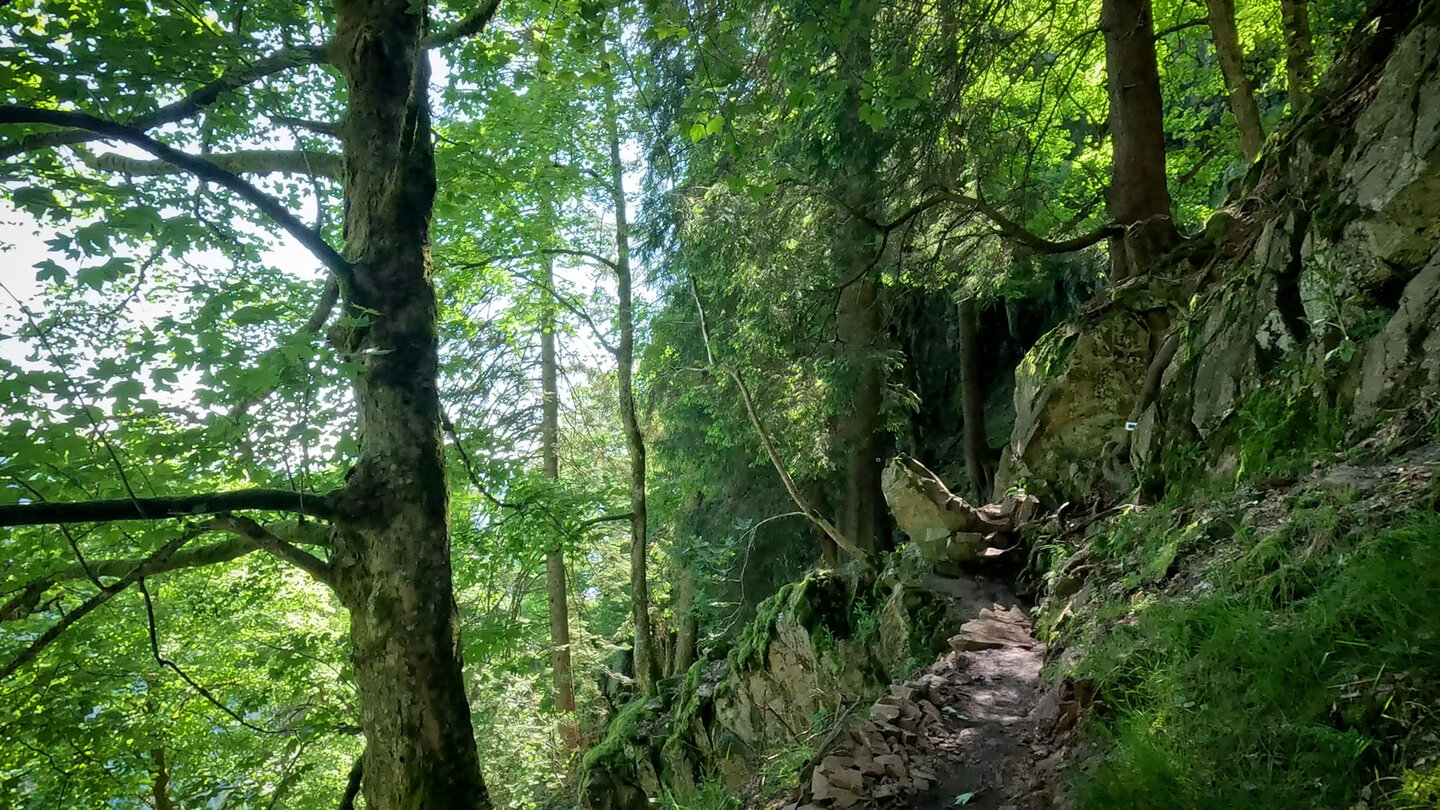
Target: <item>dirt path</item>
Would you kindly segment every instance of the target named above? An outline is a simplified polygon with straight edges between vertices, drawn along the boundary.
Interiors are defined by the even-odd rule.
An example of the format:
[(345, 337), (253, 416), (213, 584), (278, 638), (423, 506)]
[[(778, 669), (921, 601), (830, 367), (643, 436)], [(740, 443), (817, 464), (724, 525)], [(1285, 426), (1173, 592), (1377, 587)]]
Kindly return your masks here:
[(930, 732), (945, 757), (935, 768), (940, 780), (932, 789), (912, 798), (905, 806), (922, 810), (949, 810), (957, 806), (987, 810), (1030, 810), (1028, 773), (1033, 725), (1029, 718), (1039, 693), (1042, 651), (1038, 644), (1032, 647), (1004, 647), (948, 654), (931, 669), (951, 672), (947, 677), (954, 686), (943, 693), (949, 700), (941, 708), (948, 721), (945, 728)]
[(954, 650), (941, 655), (931, 666), (911, 680), (891, 686), (890, 692), (870, 707), (868, 719), (831, 744), (786, 808), (817, 810), (864, 808), (946, 810), (960, 806), (982, 810), (1040, 810), (1030, 801), (1033, 725), (1031, 715), (1039, 697), (1043, 647), (1032, 637), (1029, 619), (1018, 599), (1005, 587), (988, 580), (962, 578), (933, 583), (932, 591), (943, 594), (951, 601), (951, 616), (965, 620), (961, 632), (950, 640)]

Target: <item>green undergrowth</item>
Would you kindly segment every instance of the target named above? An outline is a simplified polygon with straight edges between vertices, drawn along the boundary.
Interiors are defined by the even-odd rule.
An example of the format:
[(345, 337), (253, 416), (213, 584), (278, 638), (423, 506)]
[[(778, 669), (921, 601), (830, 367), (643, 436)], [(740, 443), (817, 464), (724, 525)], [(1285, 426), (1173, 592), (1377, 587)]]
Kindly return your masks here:
[[(1077, 810), (1150, 807), (1183, 808), (1440, 808), (1440, 532), (1436, 487), (1392, 499), (1384, 488), (1360, 493), (1340, 487), (1300, 487), (1292, 492), (1236, 489), (1226, 493), (1198, 493), (1122, 517), (1089, 540), (1087, 589), (1045, 610), (1051, 641), (1070, 649), (1064, 674), (1090, 686), (1096, 701), (1084, 731), (1102, 750), (1077, 770), (1072, 787)], [(1265, 498), (1284, 498), (1269, 510)]]

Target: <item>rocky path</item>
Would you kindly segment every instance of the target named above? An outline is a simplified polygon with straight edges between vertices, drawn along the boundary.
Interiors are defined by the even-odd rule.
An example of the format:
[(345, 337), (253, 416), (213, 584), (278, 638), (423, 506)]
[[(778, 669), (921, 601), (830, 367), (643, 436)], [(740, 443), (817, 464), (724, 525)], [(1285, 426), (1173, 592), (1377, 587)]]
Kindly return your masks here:
[[(973, 617), (950, 642), (952, 649), (913, 679), (896, 685), (870, 707), (867, 719), (833, 739), (783, 810), (817, 810), (866, 808), (938, 810), (960, 806), (988, 810), (1040, 810), (1031, 799), (1033, 711), (1039, 696), (1043, 647), (1031, 636), (1029, 619), (1013, 595), (991, 583), (950, 580), (958, 606)], [(977, 607), (973, 596), (980, 592), (996, 598), (989, 607)]]

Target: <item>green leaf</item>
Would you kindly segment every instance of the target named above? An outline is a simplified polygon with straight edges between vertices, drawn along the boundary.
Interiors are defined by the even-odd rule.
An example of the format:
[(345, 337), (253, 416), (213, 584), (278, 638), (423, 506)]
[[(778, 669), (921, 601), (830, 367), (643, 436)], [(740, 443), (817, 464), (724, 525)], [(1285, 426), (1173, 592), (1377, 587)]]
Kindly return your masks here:
[(957, 795), (955, 798), (953, 804), (957, 806), (967, 805), (974, 798), (976, 794), (975, 792), (968, 792)]

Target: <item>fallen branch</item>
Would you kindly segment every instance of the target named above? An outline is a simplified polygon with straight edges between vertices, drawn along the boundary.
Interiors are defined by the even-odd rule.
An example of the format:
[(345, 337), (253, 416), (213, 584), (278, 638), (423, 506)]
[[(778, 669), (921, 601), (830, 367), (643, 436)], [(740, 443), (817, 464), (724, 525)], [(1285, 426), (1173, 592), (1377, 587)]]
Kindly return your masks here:
[(691, 291), (698, 311), (702, 340), (706, 350), (709, 367), (723, 371), (736, 383), (749, 420), (760, 438), (763, 448), (791, 498), (801, 513), (824, 532), (838, 546), (857, 559), (868, 562), (867, 553), (848, 538), (828, 519), (809, 504), (780, 458), (769, 433), (764, 427), (755, 408), (751, 394), (741, 375), (733, 369), (716, 363), (711, 347), (705, 316), (697, 285), (693, 277), (689, 278)]

